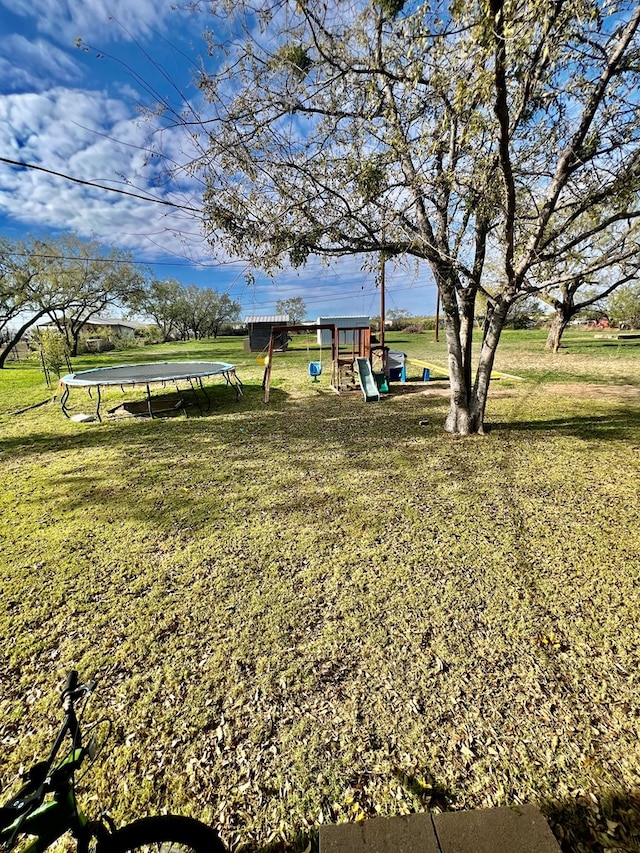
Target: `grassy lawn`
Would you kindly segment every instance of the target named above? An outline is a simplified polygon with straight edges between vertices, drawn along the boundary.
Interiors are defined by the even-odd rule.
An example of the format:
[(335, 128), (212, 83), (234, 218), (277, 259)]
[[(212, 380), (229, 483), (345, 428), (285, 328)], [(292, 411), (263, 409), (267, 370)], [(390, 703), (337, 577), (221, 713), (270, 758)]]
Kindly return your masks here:
[[(543, 809), (565, 850), (640, 850), (640, 341), (618, 342), (575, 332), (558, 355), (543, 352), (544, 333), (511, 333), (502, 342), (496, 368), (523, 378), (493, 383), (485, 438), (457, 439), (441, 431), (448, 404), (446, 381), (395, 383), (391, 397), (366, 406), (359, 395), (340, 399), (328, 389), (329, 352), (320, 384), (309, 382), (305, 338), (275, 359), (270, 405), (262, 404), (262, 368), (235, 338), (77, 358), (73, 370), (135, 361), (216, 359), (235, 362), (246, 392), (239, 404), (220, 378), (211, 383), (212, 411), (158, 419), (108, 418), (101, 424), (68, 422), (56, 403), (13, 413), (50, 398), (38, 368), (21, 362), (0, 372), (0, 622), (5, 639), (0, 660), (0, 783), (15, 786), (17, 769), (45, 748), (59, 720), (57, 694), (68, 668), (101, 675), (101, 688), (87, 714), (112, 719), (115, 731), (107, 748), (83, 783), (85, 806), (106, 807), (120, 821), (164, 810), (191, 814), (217, 826), (230, 847), (306, 846), (319, 824), (431, 809), (459, 809), (535, 803)], [(446, 367), (445, 347), (429, 335), (391, 335), (390, 346)], [(71, 391), (72, 411), (94, 411), (82, 389)], [(119, 388), (105, 394), (104, 410), (123, 399)]]

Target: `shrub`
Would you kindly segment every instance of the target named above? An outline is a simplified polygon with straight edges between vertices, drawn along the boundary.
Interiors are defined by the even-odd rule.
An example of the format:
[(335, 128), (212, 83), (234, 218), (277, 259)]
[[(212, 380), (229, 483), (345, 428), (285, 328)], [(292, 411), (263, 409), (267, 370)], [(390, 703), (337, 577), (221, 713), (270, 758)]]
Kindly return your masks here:
[(40, 329), (34, 339), (36, 339), (39, 345), (39, 352), (47, 384), (49, 386), (49, 374), (53, 373), (59, 378), (64, 367), (70, 369), (69, 354), (69, 346), (63, 334), (56, 330), (52, 329)]
[(130, 333), (113, 333), (109, 335), (109, 340), (113, 345), (114, 349), (119, 351), (129, 349), (138, 346), (144, 346), (144, 340), (141, 339)]

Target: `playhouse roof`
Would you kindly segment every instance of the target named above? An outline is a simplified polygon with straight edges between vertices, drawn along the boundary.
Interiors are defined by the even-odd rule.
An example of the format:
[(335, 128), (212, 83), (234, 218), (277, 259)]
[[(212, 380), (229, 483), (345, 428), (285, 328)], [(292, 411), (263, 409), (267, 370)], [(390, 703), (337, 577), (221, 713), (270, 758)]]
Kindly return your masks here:
[(244, 321), (246, 325), (252, 324), (263, 323), (279, 324), (286, 325), (289, 321), (289, 315), (262, 315), (260, 316), (247, 316)]
[(370, 321), (369, 315), (325, 315), (318, 317), (317, 324), (332, 324), (345, 326), (350, 325), (354, 327), (363, 326), (368, 326)]

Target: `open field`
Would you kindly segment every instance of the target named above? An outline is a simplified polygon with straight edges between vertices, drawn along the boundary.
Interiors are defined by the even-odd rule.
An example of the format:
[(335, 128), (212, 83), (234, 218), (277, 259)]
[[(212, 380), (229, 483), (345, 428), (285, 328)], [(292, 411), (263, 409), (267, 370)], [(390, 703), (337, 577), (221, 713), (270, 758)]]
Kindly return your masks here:
[[(640, 849), (640, 341), (597, 341), (592, 334), (567, 335), (568, 348), (555, 355), (543, 352), (544, 333), (506, 333), (495, 368), (523, 378), (493, 383), (484, 438), (456, 439), (441, 431), (448, 404), (446, 382), (394, 384), (390, 398), (366, 406), (359, 395), (340, 399), (328, 390), (329, 354), (320, 384), (309, 382), (305, 339), (296, 337), (292, 352), (275, 357), (270, 405), (262, 404), (262, 369), (234, 338), (78, 358), (73, 369), (155, 359), (223, 359), (237, 364), (246, 395), (239, 403), (218, 378), (210, 414), (78, 424), (64, 419), (57, 404), (12, 413), (50, 397), (37, 368), (21, 363), (0, 372), (0, 622), (5, 639), (0, 660), (0, 783), (14, 786), (18, 767), (43, 750), (58, 722), (57, 692), (68, 669), (100, 673), (103, 685), (88, 714), (114, 720), (113, 739), (83, 784), (85, 805), (104, 804), (119, 821), (162, 810), (187, 812), (217, 826), (230, 847), (306, 846), (320, 823), (428, 809), (477, 808), (528, 802), (540, 805), (566, 850)], [(391, 346), (445, 366), (444, 344), (427, 335), (391, 335)], [(82, 389), (74, 389), (70, 401), (74, 411), (93, 411)], [(123, 395), (113, 389), (103, 407), (117, 404)]]

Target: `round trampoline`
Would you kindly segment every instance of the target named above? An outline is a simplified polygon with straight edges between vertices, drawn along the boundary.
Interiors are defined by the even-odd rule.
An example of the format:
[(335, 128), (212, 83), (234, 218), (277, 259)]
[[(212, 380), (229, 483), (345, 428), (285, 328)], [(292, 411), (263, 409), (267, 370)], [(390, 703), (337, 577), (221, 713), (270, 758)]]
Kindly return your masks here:
[(59, 382), (65, 387), (61, 399), (62, 411), (66, 417), (70, 417), (67, 404), (71, 387), (86, 387), (91, 395), (91, 389), (95, 387), (97, 396), (96, 416), (100, 422), (101, 387), (110, 386), (132, 386), (141, 385), (146, 387), (148, 415), (154, 416), (151, 400), (151, 385), (158, 384), (165, 386), (169, 383), (174, 384), (182, 406), (184, 402), (178, 383), (187, 383), (195, 395), (197, 387), (202, 391), (207, 401), (207, 411), (210, 407), (210, 401), (202, 382), (203, 378), (218, 375), (222, 375), (227, 384), (234, 388), (237, 401), (243, 394), (243, 386), (236, 374), (234, 365), (224, 362), (199, 362), (170, 362), (133, 364), (91, 369), (65, 375)]

